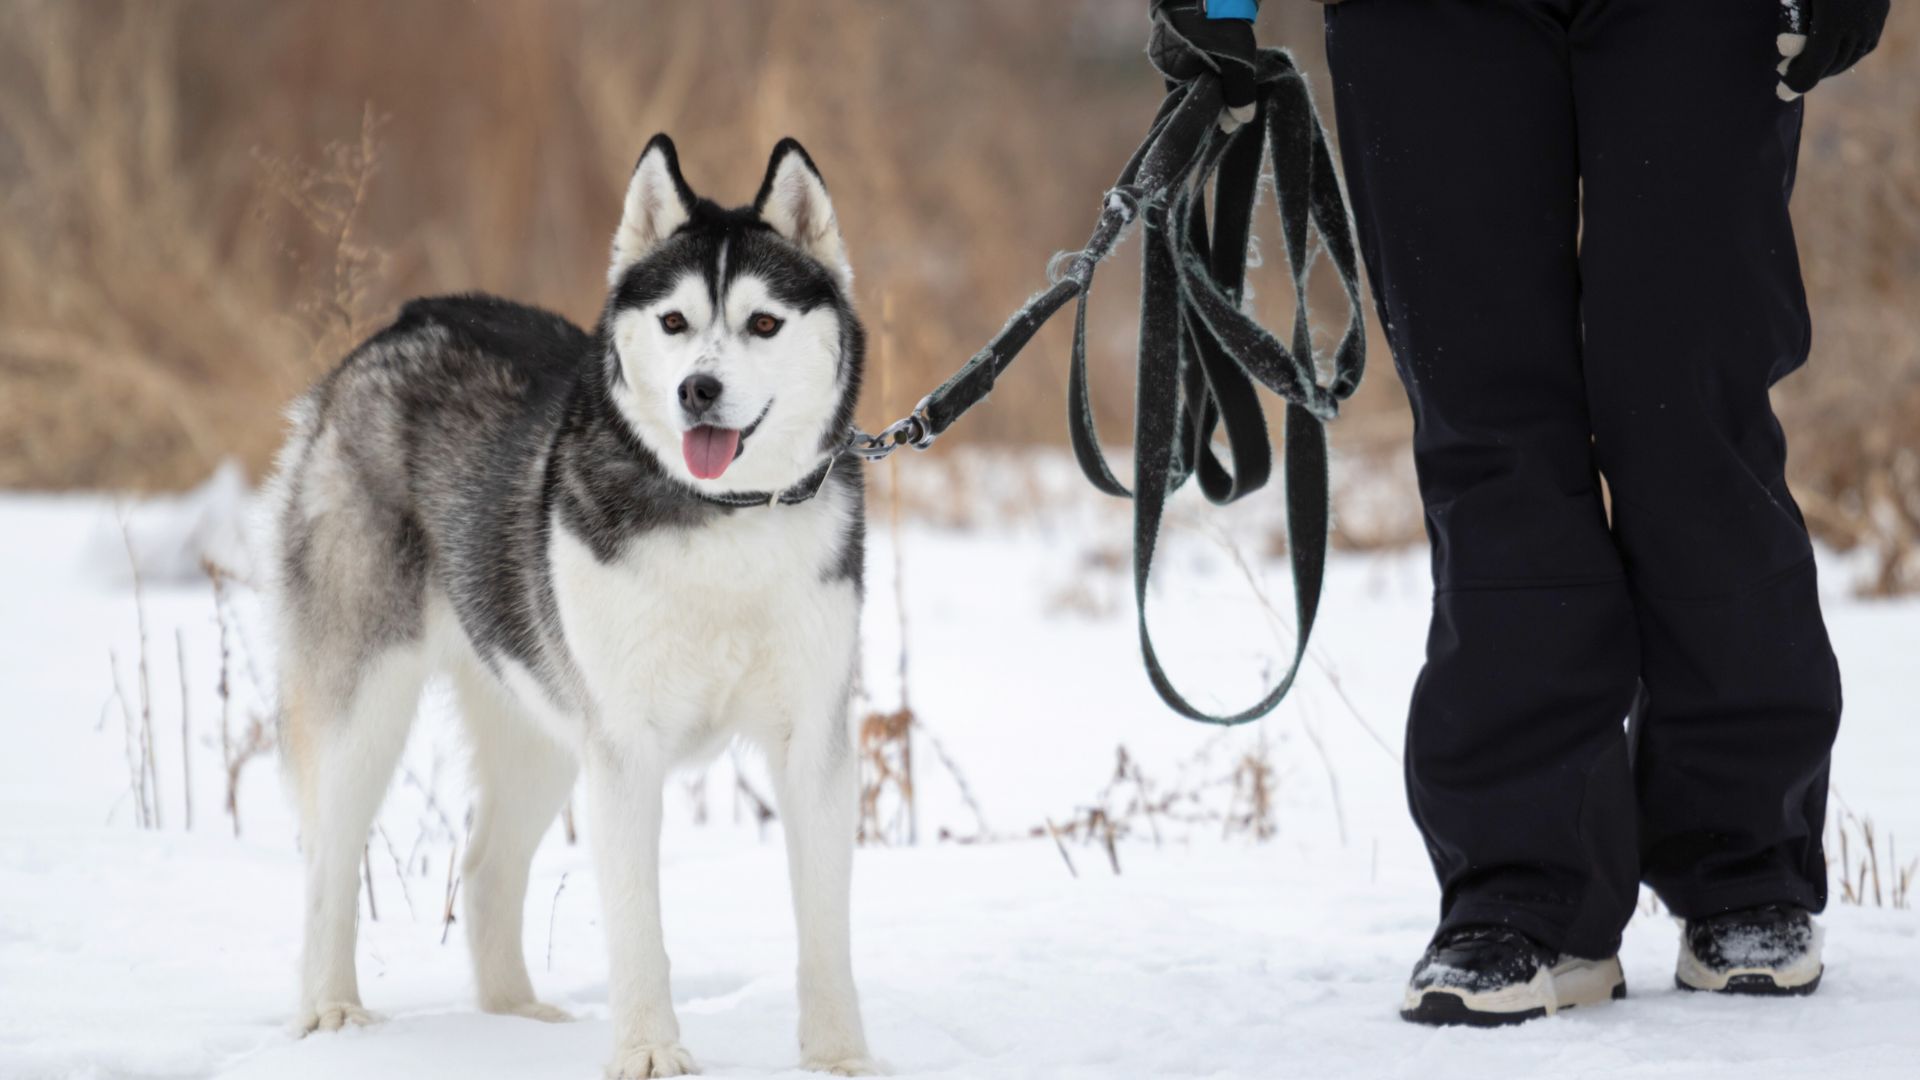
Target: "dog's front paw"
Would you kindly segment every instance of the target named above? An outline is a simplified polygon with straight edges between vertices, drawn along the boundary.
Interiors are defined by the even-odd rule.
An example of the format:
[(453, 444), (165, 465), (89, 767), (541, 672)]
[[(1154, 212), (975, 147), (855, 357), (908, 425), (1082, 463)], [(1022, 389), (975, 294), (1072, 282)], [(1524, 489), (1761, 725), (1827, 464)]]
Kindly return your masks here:
[(530, 1001), (521, 1003), (483, 1008), (491, 1014), (515, 1016), (546, 1023), (568, 1023), (575, 1019), (573, 1015), (563, 1009), (537, 1001)]
[(809, 1058), (803, 1062), (805, 1068), (835, 1076), (856, 1077), (883, 1076), (886, 1071), (882, 1065), (864, 1053), (841, 1057)]
[(606, 1071), (607, 1080), (641, 1080), (645, 1078), (674, 1077), (697, 1073), (697, 1068), (689, 1052), (677, 1043), (664, 1043), (635, 1046), (617, 1051)]
[(378, 1022), (383, 1018), (358, 1004), (349, 1002), (324, 1002), (315, 1006), (296, 1020), (292, 1026), (296, 1036), (303, 1036), (317, 1031), (332, 1032), (351, 1026), (367, 1026)]

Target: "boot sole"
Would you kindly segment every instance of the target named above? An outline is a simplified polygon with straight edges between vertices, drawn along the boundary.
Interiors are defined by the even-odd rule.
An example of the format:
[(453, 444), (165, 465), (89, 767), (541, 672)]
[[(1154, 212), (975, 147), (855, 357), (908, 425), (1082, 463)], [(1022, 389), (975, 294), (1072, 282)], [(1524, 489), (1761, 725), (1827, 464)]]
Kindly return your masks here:
[(1824, 974), (1823, 969), (1805, 982), (1783, 985), (1770, 974), (1762, 972), (1746, 972), (1728, 976), (1724, 984), (1716, 987), (1693, 985), (1678, 974), (1675, 978), (1676, 988), (1692, 993), (1724, 994), (1750, 996), (1801, 997), (1813, 994), (1821, 984)]
[(1628, 993), (1617, 957), (1599, 961), (1567, 960), (1550, 971), (1544, 969), (1525, 985), (1479, 994), (1456, 989), (1432, 989), (1410, 992), (1400, 1013), (1402, 1020), (1429, 1026), (1500, 1027), (1514, 1025), (1584, 1005), (1594, 1005), (1625, 999)]

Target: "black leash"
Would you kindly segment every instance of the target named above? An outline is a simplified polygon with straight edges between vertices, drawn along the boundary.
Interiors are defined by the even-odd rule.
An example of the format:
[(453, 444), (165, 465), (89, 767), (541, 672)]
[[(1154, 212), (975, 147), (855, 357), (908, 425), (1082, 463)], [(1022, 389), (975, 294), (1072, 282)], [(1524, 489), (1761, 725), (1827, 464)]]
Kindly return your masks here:
[[(1134, 582), (1141, 649), (1149, 678), (1168, 706), (1189, 719), (1227, 726), (1265, 716), (1286, 696), (1301, 668), (1321, 596), (1330, 523), (1328, 455), (1324, 425), (1358, 386), (1364, 364), (1363, 318), (1351, 228), (1326, 138), (1303, 76), (1283, 49), (1260, 52), (1257, 117), (1228, 135), (1217, 126), (1223, 103), (1217, 78), (1210, 73), (1173, 85), (1148, 134), (1111, 191), (1087, 247), (1064, 258), (1066, 271), (1016, 313), (994, 339), (904, 418), (874, 436), (855, 430), (844, 448), (797, 486), (777, 495), (741, 496), (744, 505), (803, 501), (817, 492), (839, 456), (879, 460), (903, 445), (924, 449), (989, 392), (1041, 326), (1070, 300), (1077, 300), (1069, 384), (1070, 440), (1083, 473), (1100, 492), (1134, 500)], [(1145, 614), (1146, 591), (1166, 498), (1194, 475), (1208, 500), (1225, 505), (1261, 487), (1271, 476), (1272, 452), (1255, 382), (1285, 399), (1285, 493), (1298, 625), (1296, 648), (1285, 677), (1255, 705), (1231, 715), (1212, 715), (1192, 705), (1172, 684), (1157, 657)], [(1141, 222), (1145, 249), (1135, 422), (1136, 491), (1130, 493), (1113, 475), (1098, 441), (1088, 393), (1085, 332), (1088, 296), (1096, 268), (1135, 220)], [(1252, 216), (1268, 160), (1294, 287), (1295, 319), (1290, 347), (1247, 315), (1241, 304)], [(1307, 302), (1315, 232), (1338, 274), (1349, 301), (1349, 323), (1331, 358), (1332, 380), (1323, 386), (1317, 377)], [(1216, 430), (1223, 433), (1230, 464), (1221, 463), (1211, 444)]]

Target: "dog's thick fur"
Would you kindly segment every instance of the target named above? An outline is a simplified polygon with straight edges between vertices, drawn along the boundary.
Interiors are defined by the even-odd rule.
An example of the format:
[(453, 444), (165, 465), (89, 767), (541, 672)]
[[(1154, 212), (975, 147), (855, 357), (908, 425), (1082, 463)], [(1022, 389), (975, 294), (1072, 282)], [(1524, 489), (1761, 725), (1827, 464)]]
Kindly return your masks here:
[[(849, 1074), (872, 1072), (851, 972), (848, 909), (857, 779), (846, 716), (856, 654), (863, 551), (863, 492), (857, 468), (833, 468), (816, 498), (788, 505), (731, 508), (706, 494), (782, 490), (809, 475), (846, 432), (859, 390), (864, 341), (833, 206), (809, 157), (790, 139), (776, 148), (755, 204), (730, 211), (692, 194), (668, 138), (657, 136), (638, 160), (613, 245), (609, 298), (594, 335), (546, 312), (479, 295), (414, 301), (297, 404), (272, 490), (282, 667), (280, 740), (299, 811), (308, 880), (298, 1026), (307, 1031), (366, 1022), (354, 962), (359, 858), (428, 677), (448, 674), (472, 741), (478, 808), (463, 868), (463, 913), (482, 1009), (552, 1021), (565, 1015), (535, 998), (522, 952), (522, 914), (531, 857), (583, 769), (609, 942), (614, 1077), (674, 1076), (693, 1070), (672, 1006), (659, 912), (658, 865), (663, 783), (672, 767), (744, 738), (767, 756), (786, 833), (799, 935), (800, 1048), (807, 1066)], [(701, 479), (679, 443), (696, 422), (745, 435), (724, 477)], [(698, 375), (708, 394), (689, 406), (686, 389)]]

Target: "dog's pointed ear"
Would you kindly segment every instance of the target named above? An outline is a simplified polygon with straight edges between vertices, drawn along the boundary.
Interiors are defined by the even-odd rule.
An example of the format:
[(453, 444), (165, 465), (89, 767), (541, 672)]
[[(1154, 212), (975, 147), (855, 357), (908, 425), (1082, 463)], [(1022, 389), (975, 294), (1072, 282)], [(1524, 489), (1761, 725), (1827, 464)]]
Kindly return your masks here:
[(609, 284), (617, 284), (626, 270), (641, 259), (690, 219), (696, 198), (682, 176), (675, 147), (671, 139), (662, 132), (651, 139), (636, 164), (625, 195), (623, 216), (614, 236), (609, 274)]
[(785, 138), (774, 148), (763, 183), (754, 204), (759, 216), (778, 233), (827, 267), (835, 276), (844, 290), (851, 287), (852, 274), (830, 197), (821, 176), (805, 149), (795, 139)]

